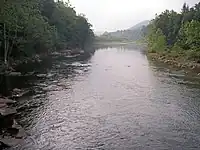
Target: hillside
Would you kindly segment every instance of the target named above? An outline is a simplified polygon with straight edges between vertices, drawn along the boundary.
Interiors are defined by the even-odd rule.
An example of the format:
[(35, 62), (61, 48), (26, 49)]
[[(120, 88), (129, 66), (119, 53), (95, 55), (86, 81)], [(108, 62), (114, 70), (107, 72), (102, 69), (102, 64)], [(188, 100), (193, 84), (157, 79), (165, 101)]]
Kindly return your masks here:
[(128, 29), (129, 30), (142, 29), (143, 26), (147, 26), (150, 22), (149, 20), (144, 20), (146, 21), (143, 21), (139, 23)]
[(101, 36), (100, 35), (98, 39), (100, 40), (104, 40), (109, 41), (107, 40), (116, 41), (134, 41), (141, 40), (143, 37), (143, 31), (144, 27), (148, 25), (150, 21), (146, 20), (144, 21), (143, 21), (139, 23), (128, 29), (124, 30), (120, 30), (113, 32), (104, 32)]

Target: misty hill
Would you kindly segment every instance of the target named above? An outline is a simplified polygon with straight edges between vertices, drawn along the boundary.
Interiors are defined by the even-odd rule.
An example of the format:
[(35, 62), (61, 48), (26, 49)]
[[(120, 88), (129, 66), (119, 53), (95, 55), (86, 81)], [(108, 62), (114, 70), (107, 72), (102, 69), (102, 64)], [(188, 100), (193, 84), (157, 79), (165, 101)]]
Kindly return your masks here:
[(123, 40), (134, 41), (140, 40), (142, 39), (144, 35), (143, 33), (145, 29), (145, 27), (150, 23), (148, 22), (150, 21), (146, 20), (144, 21), (143, 21), (128, 29), (124, 30), (120, 30), (113, 32), (104, 32), (99, 38), (103, 40), (121, 41)]
[(140, 29), (144, 26), (146, 26), (151, 22), (148, 20), (144, 20), (146, 21), (143, 21), (137, 24), (130, 28), (129, 29), (129, 30), (133, 30), (137, 29), (141, 28)]

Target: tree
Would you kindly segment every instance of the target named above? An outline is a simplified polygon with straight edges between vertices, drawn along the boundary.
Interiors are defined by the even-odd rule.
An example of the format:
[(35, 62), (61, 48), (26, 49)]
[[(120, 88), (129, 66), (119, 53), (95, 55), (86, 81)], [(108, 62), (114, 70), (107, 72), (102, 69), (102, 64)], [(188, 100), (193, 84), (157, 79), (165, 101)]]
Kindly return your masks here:
[(199, 45), (200, 47), (200, 22), (198, 21), (192, 20), (191, 22), (187, 22), (187, 23), (183, 25), (180, 31), (180, 36), (179, 45), (183, 47), (182, 48), (187, 50), (190, 49), (200, 50)]

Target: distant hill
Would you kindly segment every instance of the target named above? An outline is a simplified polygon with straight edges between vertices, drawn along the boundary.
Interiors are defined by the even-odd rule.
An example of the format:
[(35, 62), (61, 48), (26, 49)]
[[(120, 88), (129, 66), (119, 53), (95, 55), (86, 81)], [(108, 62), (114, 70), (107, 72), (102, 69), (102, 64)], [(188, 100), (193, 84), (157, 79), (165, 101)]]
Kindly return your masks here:
[(143, 26), (147, 26), (150, 22), (149, 20), (144, 20), (146, 21), (143, 21), (139, 23), (128, 29), (129, 30), (141, 29)]
[(148, 25), (150, 21), (147, 20), (143, 21), (139, 23), (128, 29), (124, 30), (120, 30), (113, 32), (104, 32), (100, 37), (99, 35), (99, 39), (107, 41), (109, 40), (114, 41), (135, 41), (140, 40), (144, 37), (143, 28), (144, 30), (147, 25)]
[(98, 36), (102, 35), (104, 32), (102, 31), (95, 31), (95, 35)]

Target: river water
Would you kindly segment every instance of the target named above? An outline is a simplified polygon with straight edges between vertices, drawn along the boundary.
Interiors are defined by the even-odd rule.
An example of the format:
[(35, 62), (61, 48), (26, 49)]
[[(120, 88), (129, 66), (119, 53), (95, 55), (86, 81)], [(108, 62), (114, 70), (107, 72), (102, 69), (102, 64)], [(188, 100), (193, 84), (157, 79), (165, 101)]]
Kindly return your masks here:
[(19, 109), (18, 120), (25, 128), (29, 135), (22, 144), (12, 149), (29, 150), (80, 150), (131, 150), (135, 149), (148, 150), (152, 149), (156, 150), (171, 149), (181, 150), (200, 149), (200, 83), (198, 78), (190, 77), (186, 77), (183, 72), (170, 69), (165, 66), (149, 61), (143, 52), (139, 49), (128, 47), (119, 47), (115, 48), (108, 48), (98, 49), (90, 59), (85, 60), (81, 60), (56, 59), (52, 61), (52, 67), (47, 69), (40, 67), (39, 75), (34, 76), (21, 77), (17, 81), (21, 88), (29, 88), (32, 94), (24, 96), (19, 99), (17, 104)]

